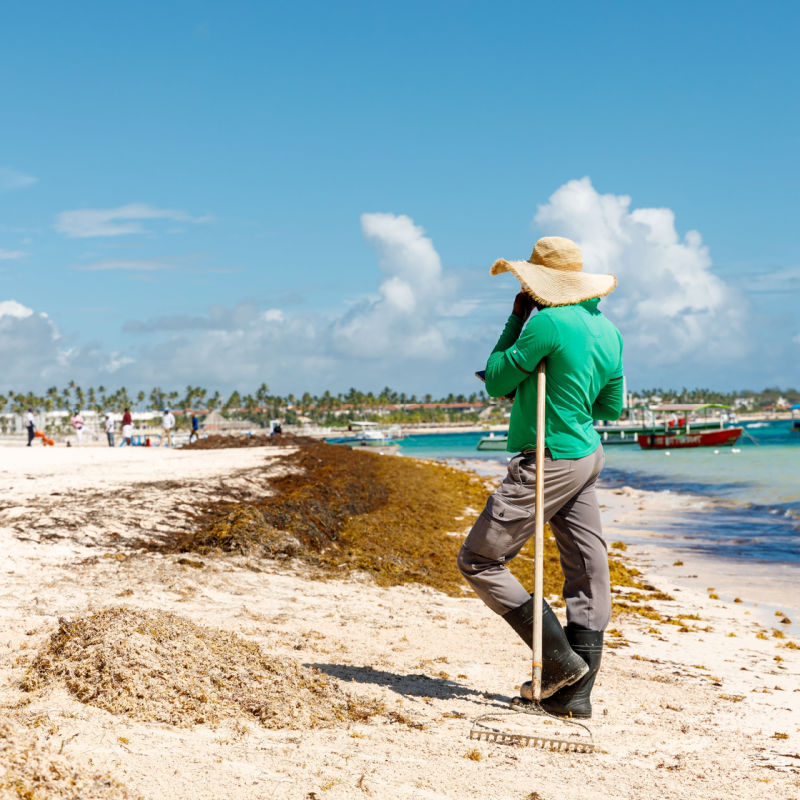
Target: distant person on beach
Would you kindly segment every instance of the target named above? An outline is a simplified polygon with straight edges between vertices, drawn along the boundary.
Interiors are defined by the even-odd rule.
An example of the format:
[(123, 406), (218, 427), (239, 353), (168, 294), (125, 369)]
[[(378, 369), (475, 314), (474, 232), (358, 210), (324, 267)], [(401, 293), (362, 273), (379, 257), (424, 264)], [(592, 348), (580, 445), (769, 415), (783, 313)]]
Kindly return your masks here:
[(29, 408), (26, 415), (26, 428), (28, 437), (27, 446), (30, 447), (35, 437), (35, 424), (33, 410)]
[(199, 439), (199, 421), (197, 416), (195, 412), (191, 412), (191, 430), (189, 438), (190, 445), (195, 439)]
[[(603, 635), (611, 614), (609, 569), (595, 485), (604, 463), (603, 449), (592, 420), (618, 420), (623, 406), (622, 338), (618, 330), (598, 309), (600, 298), (615, 290), (615, 276), (583, 273), (581, 248), (567, 238), (548, 237), (538, 240), (529, 261), (496, 261), (491, 274), (512, 271), (524, 289), (515, 296), (512, 312), (486, 366), (485, 381), (487, 394), (499, 398), (515, 390), (506, 449), (517, 454), (510, 459), (506, 479), (492, 495), (464, 542), (458, 556), (458, 567), (477, 595), (512, 627), (528, 646), (532, 647), (533, 599), (507, 567), (534, 532), (537, 383), (535, 373), (540, 360), (546, 359), (547, 396), (546, 401), (544, 485), (544, 521), (549, 523), (556, 540), (564, 576), (567, 625), (564, 630), (548, 604), (543, 603), (542, 707), (552, 714), (580, 718), (591, 717), (590, 695), (601, 660)], [(532, 699), (532, 685), (527, 681), (519, 691), (524, 699)]]
[(112, 417), (111, 413), (105, 413), (105, 430), (109, 447), (114, 447), (114, 421)]
[(129, 408), (125, 407), (122, 419), (122, 435), (124, 443), (128, 446), (132, 446), (132, 434), (133, 430), (132, 417)]
[(164, 409), (162, 417), (162, 446), (166, 446), (168, 441), (169, 446), (174, 446), (173, 430), (175, 426), (176, 419), (169, 409)]
[(84, 420), (79, 409), (76, 409), (74, 414), (70, 421), (70, 423), (75, 430), (77, 446), (81, 446), (84, 429)]

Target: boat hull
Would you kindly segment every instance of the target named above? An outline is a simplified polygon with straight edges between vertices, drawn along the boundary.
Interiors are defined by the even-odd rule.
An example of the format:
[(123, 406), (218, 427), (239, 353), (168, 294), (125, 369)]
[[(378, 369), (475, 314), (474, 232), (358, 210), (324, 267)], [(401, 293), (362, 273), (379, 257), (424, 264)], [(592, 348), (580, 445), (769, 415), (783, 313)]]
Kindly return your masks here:
[(721, 446), (733, 445), (742, 434), (743, 428), (739, 427), (734, 427), (722, 429), (693, 431), (678, 433), (640, 433), (637, 438), (641, 448), (647, 450)]
[(497, 437), (484, 437), (477, 443), (477, 450), (482, 451), (505, 451), (507, 447), (507, 437), (495, 436)]

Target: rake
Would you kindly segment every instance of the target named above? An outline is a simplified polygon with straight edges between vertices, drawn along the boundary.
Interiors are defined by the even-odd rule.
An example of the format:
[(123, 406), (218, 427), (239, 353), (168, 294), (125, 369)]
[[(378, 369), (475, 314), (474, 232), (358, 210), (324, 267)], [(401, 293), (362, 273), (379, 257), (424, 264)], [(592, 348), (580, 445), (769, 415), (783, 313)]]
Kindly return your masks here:
[(545, 360), (541, 360), (537, 368), (536, 485), (535, 490), (534, 574), (533, 654), (532, 659), (532, 701), (515, 698), (511, 703), (511, 711), (490, 713), (479, 717), (473, 721), (468, 738), (506, 744), (529, 746), (565, 752), (594, 752), (596, 748), (590, 729), (585, 725), (569, 719), (552, 715), (541, 707), (542, 669), (542, 611), (543, 589), (544, 503), (544, 466), (545, 444), (544, 438), (546, 387)]

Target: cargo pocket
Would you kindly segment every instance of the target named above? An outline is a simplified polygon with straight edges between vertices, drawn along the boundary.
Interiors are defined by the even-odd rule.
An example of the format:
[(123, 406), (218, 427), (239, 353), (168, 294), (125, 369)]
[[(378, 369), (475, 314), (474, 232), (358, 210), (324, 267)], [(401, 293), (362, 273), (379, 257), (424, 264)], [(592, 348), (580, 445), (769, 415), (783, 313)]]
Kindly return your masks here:
[(532, 529), (529, 524), (532, 520), (532, 512), (514, 505), (494, 493), (488, 499), (484, 509), (464, 541), (464, 546), (471, 551), (486, 558), (502, 562), (516, 554), (530, 535)]

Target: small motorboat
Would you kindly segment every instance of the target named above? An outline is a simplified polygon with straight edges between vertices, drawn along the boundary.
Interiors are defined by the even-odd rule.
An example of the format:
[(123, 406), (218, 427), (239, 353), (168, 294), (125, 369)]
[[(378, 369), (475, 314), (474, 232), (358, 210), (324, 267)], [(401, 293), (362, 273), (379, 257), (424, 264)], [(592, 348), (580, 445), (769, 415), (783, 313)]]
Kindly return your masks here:
[(504, 451), (506, 450), (508, 438), (507, 433), (500, 433), (490, 432), (488, 436), (485, 436), (480, 439), (477, 445), (477, 450), (482, 451)]
[[(673, 415), (665, 419), (663, 428), (655, 428), (637, 434), (637, 441), (641, 448), (647, 450), (660, 450), (702, 447), (716, 447), (736, 444), (743, 431), (743, 427), (730, 424), (730, 407), (719, 404), (666, 404), (650, 408), (654, 412), (663, 412)], [(709, 422), (707, 415), (710, 409), (719, 409), (719, 423)], [(692, 420), (690, 415), (703, 411), (706, 419)], [(683, 417), (674, 417), (679, 413), (684, 413)]]

